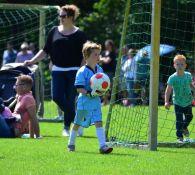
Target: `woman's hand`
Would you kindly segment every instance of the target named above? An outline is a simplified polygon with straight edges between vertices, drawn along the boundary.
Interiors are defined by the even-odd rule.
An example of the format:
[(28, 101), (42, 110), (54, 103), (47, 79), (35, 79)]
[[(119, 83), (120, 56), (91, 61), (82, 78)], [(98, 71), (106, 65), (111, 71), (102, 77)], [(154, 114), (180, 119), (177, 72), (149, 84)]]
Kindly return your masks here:
[(33, 64), (31, 60), (25, 60), (23, 64), (23, 66), (29, 66)]

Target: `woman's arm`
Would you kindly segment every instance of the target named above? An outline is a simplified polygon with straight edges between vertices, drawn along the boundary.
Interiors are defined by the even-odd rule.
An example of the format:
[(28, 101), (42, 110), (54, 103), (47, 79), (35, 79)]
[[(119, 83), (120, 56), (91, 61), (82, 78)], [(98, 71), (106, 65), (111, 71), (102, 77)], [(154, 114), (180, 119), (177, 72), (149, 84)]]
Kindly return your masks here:
[(45, 51), (41, 49), (31, 60), (26, 60), (23, 64), (24, 66), (28, 66), (36, 63), (37, 62), (38, 62), (45, 58), (46, 54), (47, 55)]
[(192, 82), (190, 85), (191, 88), (193, 92), (193, 96), (195, 99), (195, 82)]
[(107, 64), (109, 64), (110, 63), (112, 59), (108, 56), (104, 57), (100, 57), (100, 63)]

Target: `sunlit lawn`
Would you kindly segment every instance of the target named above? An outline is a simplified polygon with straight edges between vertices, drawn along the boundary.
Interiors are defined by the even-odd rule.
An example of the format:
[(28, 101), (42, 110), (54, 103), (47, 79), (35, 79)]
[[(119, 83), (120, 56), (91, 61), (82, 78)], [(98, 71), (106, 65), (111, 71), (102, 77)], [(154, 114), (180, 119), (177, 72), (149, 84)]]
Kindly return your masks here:
[[(114, 148), (113, 154), (107, 155), (100, 155), (98, 149), (98, 143), (95, 134), (95, 130), (93, 126), (88, 129), (85, 129), (84, 137), (78, 137), (76, 144), (76, 152), (68, 152), (66, 149), (68, 139), (61, 136), (62, 127), (62, 123), (40, 123), (42, 137), (44, 138), (39, 140), (29, 139), (0, 139), (0, 175), (67, 175), (112, 175), (156, 175), (182, 175), (186, 174), (191, 175), (195, 175), (195, 168), (194, 164), (195, 160), (195, 150), (192, 148), (158, 148), (158, 151), (140, 150), (120, 147)], [(108, 108), (103, 107), (103, 113), (107, 113)], [(51, 114), (51, 116), (57, 115), (55, 111), (55, 114)]]

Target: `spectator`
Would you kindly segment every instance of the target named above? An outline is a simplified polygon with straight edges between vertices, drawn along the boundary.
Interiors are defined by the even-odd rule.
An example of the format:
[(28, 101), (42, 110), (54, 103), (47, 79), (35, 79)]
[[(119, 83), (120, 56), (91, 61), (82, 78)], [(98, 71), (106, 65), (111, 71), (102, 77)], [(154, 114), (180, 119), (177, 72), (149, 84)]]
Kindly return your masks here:
[(126, 89), (127, 89), (126, 85), (126, 81), (124, 76), (124, 72), (122, 68), (123, 68), (124, 63), (127, 61), (128, 57), (128, 48), (126, 44), (122, 49), (122, 53), (121, 64), (121, 70), (119, 80), (119, 93), (120, 91), (119, 96), (119, 98), (122, 99), (123, 104), (126, 105), (127, 101), (127, 93)]
[(129, 49), (128, 54), (128, 59), (124, 64), (122, 68), (122, 69), (124, 72), (124, 76), (126, 80), (126, 85), (128, 93), (128, 101), (130, 101), (126, 104), (128, 105), (130, 104), (131, 106), (135, 106), (136, 102), (135, 98), (134, 87), (135, 72), (135, 63), (134, 56), (136, 55), (136, 51), (133, 49)]
[[(116, 64), (116, 54), (114, 44), (115, 43), (111, 40), (109, 39), (105, 41), (105, 51), (102, 52), (100, 59), (100, 63), (104, 71), (109, 77), (111, 81), (111, 87), (112, 85), (112, 84), (115, 72)], [(109, 102), (110, 95), (111, 94), (107, 93), (108, 94), (103, 97), (103, 101), (102, 103), (103, 105), (107, 105)]]
[[(14, 127), (11, 126), (16, 122), (16, 117), (13, 117), (12, 114), (11, 110), (6, 106), (5, 105), (5, 104), (2, 98), (0, 98), (0, 138), (10, 138), (15, 137), (14, 131)], [(20, 120), (20, 118), (17, 119)]]
[(35, 43), (31, 42), (29, 44), (29, 50), (35, 55), (37, 53), (35, 45)]
[(12, 117), (12, 113), (10, 109), (4, 105), (4, 102), (2, 98), (0, 98), (0, 115), (1, 113), (2, 117), (7, 118), (11, 118)]
[(17, 52), (14, 48), (13, 50), (13, 45), (11, 41), (8, 41), (7, 44), (7, 51), (6, 49), (3, 53), (3, 65), (8, 63), (12, 63), (15, 62), (16, 56), (17, 56)]
[(80, 68), (77, 73), (75, 83), (76, 88), (79, 93), (77, 105), (77, 110), (76, 115), (73, 126), (71, 132), (68, 144), (68, 151), (75, 151), (75, 142), (77, 134), (77, 132), (80, 126), (87, 127), (88, 127), (92, 124), (95, 124), (97, 137), (99, 142), (100, 153), (105, 154), (112, 152), (113, 148), (107, 146), (106, 143), (105, 134), (104, 129), (102, 125), (101, 104), (101, 102), (99, 96), (95, 90), (90, 88), (90, 79), (94, 74), (98, 72), (102, 72), (102, 68), (98, 65), (101, 48), (101, 47), (102, 46), (92, 42), (90, 42), (89, 41), (84, 44), (83, 49), (83, 55), (86, 61), (86, 65)]
[(134, 87), (137, 93), (136, 97), (137, 96), (142, 96), (140, 97), (141, 99), (143, 104), (149, 104), (149, 83), (150, 65), (150, 60), (148, 52), (144, 50), (140, 54), (135, 60), (135, 72), (136, 70), (135, 79), (135, 87)]
[(0, 138), (13, 138), (14, 136), (14, 132), (12, 132), (12, 131), (7, 122), (6, 123), (6, 119), (0, 114)]
[(173, 90), (173, 95), (172, 97), (175, 110), (176, 120), (176, 134), (178, 143), (183, 143), (184, 139), (183, 140), (183, 136), (189, 137), (189, 132), (188, 127), (193, 117), (192, 110), (192, 101), (193, 97), (191, 91), (192, 88), (195, 92), (195, 86), (192, 82), (192, 76), (190, 72), (186, 72), (185, 70), (187, 65), (186, 63), (186, 59), (184, 55), (176, 55), (174, 58), (174, 67), (177, 71), (169, 77), (167, 83), (166, 91), (165, 92), (165, 108), (168, 109), (170, 108), (170, 102), (169, 102), (171, 94)]
[(31, 52), (33, 51), (28, 50), (29, 48), (28, 43), (26, 42), (24, 42), (22, 43), (20, 49), (21, 47), (21, 50), (17, 55), (15, 62), (18, 63), (22, 63), (26, 60), (29, 60), (35, 55)]
[[(189, 72), (191, 73), (192, 77), (192, 83), (195, 87), (195, 70), (193, 66), (195, 65), (193, 64), (191, 64), (191, 68), (189, 65)], [(195, 97), (192, 102), (192, 105), (195, 106)], [(195, 92), (193, 92), (194, 97), (195, 96)]]
[[(29, 133), (31, 138), (40, 138), (40, 132), (38, 120), (36, 116), (36, 106), (35, 101), (32, 95), (31, 89), (32, 87), (33, 81), (31, 77), (27, 75), (22, 75), (18, 77), (15, 85), (16, 93), (17, 93), (16, 98), (17, 102), (13, 113), (12, 112), (12, 117), (14, 117), (17, 119), (16, 122), (13, 122), (12, 125), (8, 125), (11, 123), (7, 123), (4, 117), (1, 114), (0, 124), (4, 129), (0, 135), (3, 137), (20, 137), (24, 134)], [(9, 134), (4, 135), (3, 132), (7, 132)]]
[(75, 106), (76, 90), (74, 86), (75, 77), (77, 71), (81, 65), (83, 60), (82, 51), (83, 44), (86, 42), (87, 38), (84, 32), (82, 31), (76, 26), (73, 24), (79, 15), (79, 9), (74, 5), (66, 5), (60, 8), (59, 15), (60, 25), (52, 28), (49, 33), (47, 39), (46, 43), (43, 49), (42, 49), (30, 60), (25, 62), (24, 65), (31, 65), (43, 59), (48, 53), (50, 57), (52, 64), (52, 97), (54, 101), (60, 108), (64, 113), (64, 128), (62, 134), (64, 136), (69, 136), (69, 131), (71, 123), (74, 119), (75, 113)]

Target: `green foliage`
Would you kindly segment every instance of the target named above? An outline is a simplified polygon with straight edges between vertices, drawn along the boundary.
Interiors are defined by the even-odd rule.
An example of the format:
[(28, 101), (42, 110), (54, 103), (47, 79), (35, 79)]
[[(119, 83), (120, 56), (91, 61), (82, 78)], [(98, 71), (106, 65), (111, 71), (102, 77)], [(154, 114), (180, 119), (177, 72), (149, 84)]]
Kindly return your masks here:
[(87, 16), (80, 20), (80, 26), (82, 26), (89, 37), (89, 39), (91, 39), (95, 41), (100, 43), (104, 43), (105, 40), (109, 38), (114, 40), (115, 42), (116, 40), (116, 45), (118, 45), (120, 40), (120, 34), (122, 30), (122, 26), (124, 10), (125, 1), (123, 0), (115, 0), (113, 4), (113, 0), (102, 0), (97, 3), (95, 3), (93, 7), (94, 9), (93, 13), (91, 13)]
[[(120, 36), (121, 38), (122, 25), (124, 18), (124, 12), (126, 0), (115, 0), (114, 2), (111, 0), (100, 0), (99, 2), (95, 3), (93, 7), (94, 11), (83, 18), (79, 20), (79, 25), (86, 32), (90, 39), (98, 42), (103, 44), (106, 39), (110, 38), (114, 40), (117, 47), (119, 46)], [(193, 50), (192, 46), (191, 46), (189, 41), (193, 41), (193, 35), (190, 34), (194, 32), (193, 29), (193, 23), (188, 23), (185, 21), (192, 21), (192, 13), (186, 14), (185, 10), (188, 9), (187, 12), (193, 11), (193, 4), (192, 0), (173, 0), (171, 1), (162, 1), (162, 14), (161, 27), (161, 41), (168, 44), (175, 45), (179, 51), (183, 52), (187, 50)], [(126, 43), (136, 43), (136, 48), (140, 48), (150, 42), (151, 32), (151, 22), (152, 0), (132, 0), (131, 3), (128, 25), (133, 25), (128, 29), (127, 33), (134, 33), (135, 35), (130, 38), (127, 37)], [(174, 39), (173, 36), (173, 32), (169, 31), (176, 29), (179, 31), (185, 31), (185, 36), (179, 32), (175, 33)], [(183, 20), (183, 23), (176, 21), (170, 20), (169, 15), (173, 19), (178, 19)], [(193, 55), (189, 55), (190, 57)]]

